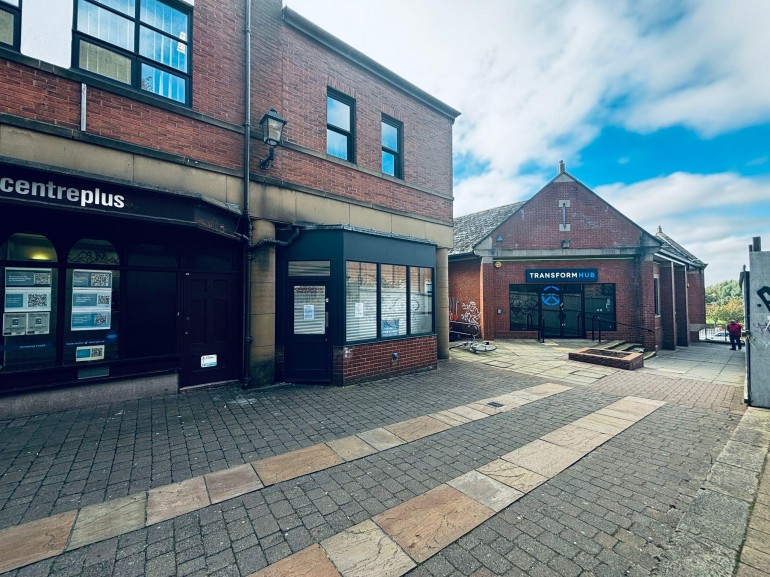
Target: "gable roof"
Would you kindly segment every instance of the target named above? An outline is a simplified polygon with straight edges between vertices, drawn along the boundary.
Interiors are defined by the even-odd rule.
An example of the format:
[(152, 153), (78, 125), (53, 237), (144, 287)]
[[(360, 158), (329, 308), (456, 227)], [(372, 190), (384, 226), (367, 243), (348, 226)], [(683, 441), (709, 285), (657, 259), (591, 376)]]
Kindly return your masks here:
[(454, 242), (449, 254), (454, 255), (472, 253), (475, 246), (487, 237), (491, 232), (502, 224), (524, 205), (526, 201), (519, 202), (490, 209), (455, 218), (454, 223)]
[(658, 240), (662, 242), (661, 251), (664, 255), (672, 257), (683, 261), (697, 268), (704, 268), (708, 265), (702, 261), (673, 240), (667, 234), (663, 233), (662, 228), (658, 226), (658, 230), (655, 236)]

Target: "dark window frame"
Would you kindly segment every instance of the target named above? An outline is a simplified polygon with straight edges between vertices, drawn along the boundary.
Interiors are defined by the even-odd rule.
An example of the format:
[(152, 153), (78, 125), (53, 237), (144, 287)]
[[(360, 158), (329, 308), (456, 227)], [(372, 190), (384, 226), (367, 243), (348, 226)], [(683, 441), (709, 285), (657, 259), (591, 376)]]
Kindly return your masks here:
[(381, 119), (381, 132), (384, 125), (388, 125), (396, 129), (397, 133), (397, 150), (392, 149), (384, 145), (381, 138), (381, 152), (389, 154), (394, 157), (394, 174), (386, 173), (383, 166), (381, 166), (383, 174), (399, 179), (403, 179), (403, 160), (402, 156), (403, 146), (403, 123), (384, 114)]
[(660, 309), (660, 282), (659, 277), (653, 277), (653, 286), (654, 308), (654, 315), (657, 317), (661, 316)]
[[(411, 306), (413, 291), (411, 279), (411, 273), (413, 269), (425, 269), (431, 271), (431, 282), (435, 284), (435, 267), (413, 265), (391, 262), (381, 262), (347, 259), (343, 261), (347, 276), (347, 267), (349, 263), (362, 263), (375, 265), (376, 285), (376, 336), (371, 338), (349, 340), (347, 333), (347, 311), (348, 299), (347, 284), (345, 284), (343, 298), (343, 305), (345, 324), (345, 332), (344, 342), (349, 345), (358, 345), (373, 342), (428, 336), (435, 334), (436, 326), (436, 299), (435, 290), (431, 290), (431, 325), (429, 331), (417, 332), (413, 330), (413, 323)], [(405, 299), (406, 303), (405, 316), (406, 328), (404, 334), (388, 336), (382, 336), (382, 266), (393, 266), (404, 267), (406, 276)]]
[[(327, 104), (326, 111), (327, 120), (326, 124), (327, 132), (330, 131), (343, 136), (347, 139), (347, 158), (341, 158), (335, 155), (329, 153), (329, 145), (327, 137), (327, 147), (326, 151), (327, 155), (355, 164), (355, 120), (356, 116), (355, 109), (355, 99), (330, 88), (327, 88)], [(328, 99), (330, 98), (350, 107), (350, 116), (349, 120), (350, 126), (349, 132), (343, 128), (333, 124), (329, 123), (329, 116)]]
[[(141, 20), (142, 3), (147, 0), (135, 0), (134, 15), (128, 15), (101, 2), (101, 0), (82, 0), (85, 2), (116, 15), (121, 18), (131, 20), (134, 25), (133, 50), (128, 50), (78, 30), (78, 13), (80, 0), (75, 0), (74, 5), (72, 59), (72, 68), (83, 73), (122, 88), (187, 107), (192, 106), (192, 81), (193, 59), (192, 51), (193, 7), (175, 0), (156, 0), (159, 2), (185, 14), (187, 18), (186, 39), (182, 40), (173, 36)], [(80, 50), (81, 40), (129, 59), (131, 63), (131, 83), (127, 84), (104, 75), (80, 67)], [(186, 45), (187, 70), (184, 72), (140, 54), (140, 41), (142, 27), (172, 40)], [(142, 75), (141, 70), (143, 64), (182, 79), (185, 86), (185, 100), (181, 101), (154, 91), (142, 88)]]
[(12, 14), (14, 18), (13, 42), (10, 44), (1, 43), (0, 46), (19, 52), (20, 48), (21, 24), (22, 6), (23, 0), (19, 0), (19, 6), (17, 7), (5, 2), (0, 2), (0, 10)]

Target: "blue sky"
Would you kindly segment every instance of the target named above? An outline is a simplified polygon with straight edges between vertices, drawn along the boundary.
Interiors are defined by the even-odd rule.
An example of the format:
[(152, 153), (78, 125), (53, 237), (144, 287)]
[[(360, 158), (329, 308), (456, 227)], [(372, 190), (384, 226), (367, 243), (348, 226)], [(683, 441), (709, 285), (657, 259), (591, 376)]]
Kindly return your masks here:
[(707, 285), (736, 278), (748, 258), (747, 246), (753, 236), (762, 236), (765, 250), (770, 250), (770, 76), (766, 60), (770, 54), (770, 0), (475, 0), (284, 0), (287, 5), (323, 28), (463, 113), (454, 125), (454, 178), (455, 216), (529, 198), (556, 175), (557, 162), (563, 158), (569, 172), (652, 234), (660, 225), (667, 234), (710, 265), (706, 268)]

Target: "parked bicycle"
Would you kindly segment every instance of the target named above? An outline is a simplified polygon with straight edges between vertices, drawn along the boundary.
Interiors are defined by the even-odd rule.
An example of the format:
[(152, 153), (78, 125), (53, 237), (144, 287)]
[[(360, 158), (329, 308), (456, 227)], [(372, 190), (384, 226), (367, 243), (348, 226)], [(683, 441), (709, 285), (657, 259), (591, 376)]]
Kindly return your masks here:
[(476, 323), (471, 323), (456, 321), (450, 321), (450, 340), (464, 339), (464, 341), (449, 348), (451, 349), (460, 348), (467, 348), (474, 353), (495, 351), (497, 347), (489, 341), (484, 341), (476, 340), (480, 332), (480, 326)]

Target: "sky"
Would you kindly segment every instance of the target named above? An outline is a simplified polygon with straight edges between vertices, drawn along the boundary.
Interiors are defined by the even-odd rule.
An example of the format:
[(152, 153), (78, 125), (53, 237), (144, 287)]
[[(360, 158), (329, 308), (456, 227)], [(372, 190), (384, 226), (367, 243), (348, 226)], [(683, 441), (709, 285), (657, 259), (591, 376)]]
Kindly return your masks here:
[(411, 0), (284, 0), (285, 5), (462, 113), (453, 128), (455, 217), (530, 198), (556, 175), (558, 160), (564, 160), (568, 172), (649, 232), (661, 230), (707, 264), (706, 285), (737, 278), (744, 264), (748, 266), (748, 246), (754, 236), (762, 236), (763, 250), (770, 250), (770, 39), (770, 0)]

